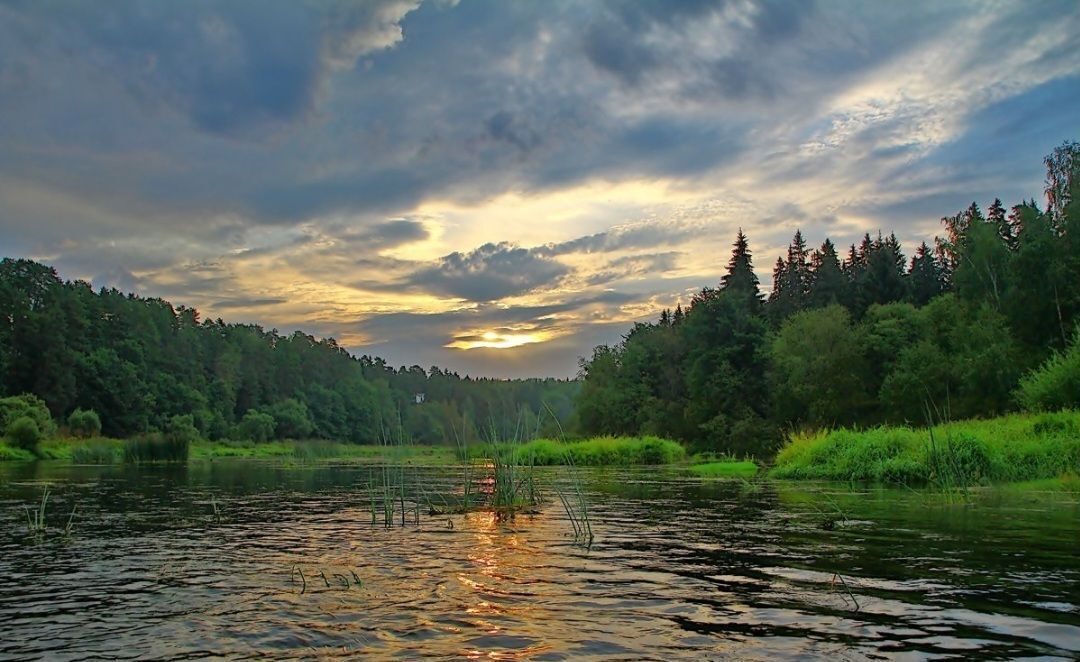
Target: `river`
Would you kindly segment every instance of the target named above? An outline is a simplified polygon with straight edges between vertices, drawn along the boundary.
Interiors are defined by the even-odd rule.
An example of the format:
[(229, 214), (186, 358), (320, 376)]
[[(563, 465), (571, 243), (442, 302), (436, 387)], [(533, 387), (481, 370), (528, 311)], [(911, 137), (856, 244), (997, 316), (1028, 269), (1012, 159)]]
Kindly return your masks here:
[[(501, 522), (489, 513), (441, 516), (410, 512), (405, 526), (373, 524), (366, 488), (374, 469), (363, 465), (290, 465), (248, 460), (226, 460), (178, 466), (79, 466), (45, 463), (0, 466), (0, 658), (80, 659), (98, 656), (141, 659), (338, 657), (534, 659), (701, 659), (1001, 657), (1045, 656), (1069, 659), (1080, 655), (1080, 508), (1075, 497), (996, 491), (950, 499), (917, 491), (692, 479), (675, 469), (544, 470), (541, 485), (579, 485), (588, 502), (593, 544), (578, 541), (561, 503), (554, 498), (537, 513)], [(416, 468), (405, 473), (410, 494), (434, 495), (460, 489), (458, 469)], [(51, 487), (44, 534), (30, 534), (23, 506), (36, 506), (46, 482)], [(62, 531), (75, 507), (70, 533)]]

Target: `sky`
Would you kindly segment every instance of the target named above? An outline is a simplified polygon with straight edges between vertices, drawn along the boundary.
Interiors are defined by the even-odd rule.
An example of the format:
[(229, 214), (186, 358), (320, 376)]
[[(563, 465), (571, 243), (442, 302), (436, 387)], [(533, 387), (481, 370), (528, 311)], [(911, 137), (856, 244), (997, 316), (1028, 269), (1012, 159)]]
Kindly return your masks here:
[(737, 229), (746, 231), (763, 285), (796, 228), (815, 246), (828, 237), (843, 248), (868, 232), (895, 232), (908, 250), (940, 233), (940, 219), (969, 205), (1043, 197), (1043, 157), (1066, 139), (1080, 139), (1080, 7), (1075, 0), (848, 2), (840, 0), (588, 0), (234, 0), (214, 2), (0, 0), (0, 255), (36, 259), (56, 267), (62, 276), (199, 308), (203, 316), (334, 337), (354, 353), (382, 356), (392, 365), (439, 366), (478, 377), (572, 376), (595, 344), (617, 342), (630, 327), (720, 281)]

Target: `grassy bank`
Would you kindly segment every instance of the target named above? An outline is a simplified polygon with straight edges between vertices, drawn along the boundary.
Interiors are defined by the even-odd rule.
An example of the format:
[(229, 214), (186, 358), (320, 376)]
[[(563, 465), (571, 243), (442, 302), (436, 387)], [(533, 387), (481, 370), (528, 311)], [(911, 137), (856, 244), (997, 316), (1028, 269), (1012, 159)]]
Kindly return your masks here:
[[(405, 446), (389, 447), (340, 443), (320, 440), (278, 441), (259, 443), (247, 441), (200, 441), (192, 442), (189, 449), (189, 458), (195, 460), (211, 460), (223, 458), (277, 459), (306, 461), (311, 460), (404, 460), (409, 463), (450, 464), (456, 462), (454, 450), (448, 447), (422, 446)], [(125, 446), (133, 441), (109, 438), (82, 439), (62, 437), (45, 440), (39, 444), (37, 454), (13, 446), (4, 440), (0, 440), (0, 461), (32, 461), (36, 459), (66, 461), (76, 464), (105, 464), (123, 462)]]
[[(554, 466), (571, 464), (577, 466), (619, 466), (672, 464), (686, 460), (686, 451), (679, 443), (668, 440), (648, 436), (635, 438), (625, 437), (606, 437), (575, 441), (563, 441), (540, 439), (513, 446), (517, 462), (524, 464), (534, 464), (538, 466)], [(470, 456), (477, 458), (489, 453), (490, 448), (482, 445), (470, 449)]]
[[(189, 458), (195, 460), (210, 460), (228, 458), (272, 459), (306, 461), (403, 461), (410, 464), (448, 465), (460, 462), (459, 452), (450, 447), (409, 445), (397, 446), (361, 445), (318, 440), (257, 442), (241, 441), (200, 441), (190, 444)], [(582, 466), (616, 466), (673, 464), (687, 460), (685, 450), (678, 443), (653, 437), (636, 438), (599, 438), (568, 442), (549, 440), (537, 440), (521, 444), (500, 444), (499, 451), (505, 456), (511, 452), (517, 463), (550, 466), (572, 464)], [(88, 440), (69, 438), (57, 438), (41, 442), (37, 459), (61, 460), (81, 464), (104, 464), (123, 461), (125, 445), (132, 441), (101, 438)], [(32, 453), (0, 442), (0, 461), (31, 461), (36, 458)], [(491, 457), (491, 444), (474, 443), (469, 445), (469, 457), (476, 460)]]
[(1067, 411), (1058, 413), (1018, 414), (985, 420), (972, 420), (943, 424), (933, 428), (883, 427), (860, 431), (844, 429), (792, 435), (778, 454), (771, 475), (775, 478), (866, 481), (913, 485), (930, 484), (947, 488), (997, 483), (1053, 479), (1080, 471), (1080, 411)]

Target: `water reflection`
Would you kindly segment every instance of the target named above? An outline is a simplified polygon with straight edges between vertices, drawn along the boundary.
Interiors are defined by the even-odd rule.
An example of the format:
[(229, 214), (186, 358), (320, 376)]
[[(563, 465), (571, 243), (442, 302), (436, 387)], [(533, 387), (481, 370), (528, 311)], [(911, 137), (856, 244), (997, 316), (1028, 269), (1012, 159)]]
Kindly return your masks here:
[[(904, 491), (812, 489), (691, 480), (675, 472), (600, 470), (585, 474), (596, 540), (591, 550), (574, 544), (570, 525), (556, 503), (535, 515), (500, 522), (491, 514), (428, 518), (417, 527), (373, 528), (365, 495), (368, 468), (331, 466), (295, 467), (233, 460), (180, 467), (84, 467), (27, 465), (0, 469), (0, 617), (5, 623), (0, 656), (82, 658), (97, 654), (169, 658), (208, 655), (267, 658), (376, 656), (494, 659), (693, 659), (728, 656), (763, 659), (779, 656), (1076, 656), (1080, 651), (1080, 509), (1074, 500), (989, 496), (973, 504), (949, 504)], [(79, 504), (74, 536), (27, 537), (22, 507), (36, 500), (45, 479), (53, 485), (49, 524), (55, 531), (73, 504)], [(417, 479), (430, 491), (458, 489), (457, 474), (426, 469)], [(822, 526), (823, 503), (847, 516), (832, 529)]]

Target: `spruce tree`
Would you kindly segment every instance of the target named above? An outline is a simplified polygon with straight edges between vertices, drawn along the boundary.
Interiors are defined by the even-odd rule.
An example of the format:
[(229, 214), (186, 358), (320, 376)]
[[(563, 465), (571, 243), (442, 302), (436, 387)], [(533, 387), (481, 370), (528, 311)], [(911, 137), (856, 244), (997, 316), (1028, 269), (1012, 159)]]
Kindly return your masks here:
[(740, 227), (733, 245), (732, 254), (728, 264), (727, 271), (721, 280), (721, 289), (736, 296), (756, 309), (761, 305), (761, 295), (759, 289), (759, 281), (753, 270), (752, 257), (747, 238)]
[(940, 263), (932, 250), (924, 240), (917, 249), (912, 259), (909, 275), (911, 301), (918, 306), (923, 306), (943, 291), (944, 281)]
[(810, 271), (809, 302), (811, 307), (824, 307), (829, 305), (843, 303), (845, 299), (845, 277), (842, 271), (835, 246), (830, 240), (826, 239), (820, 249), (814, 251), (810, 260)]

